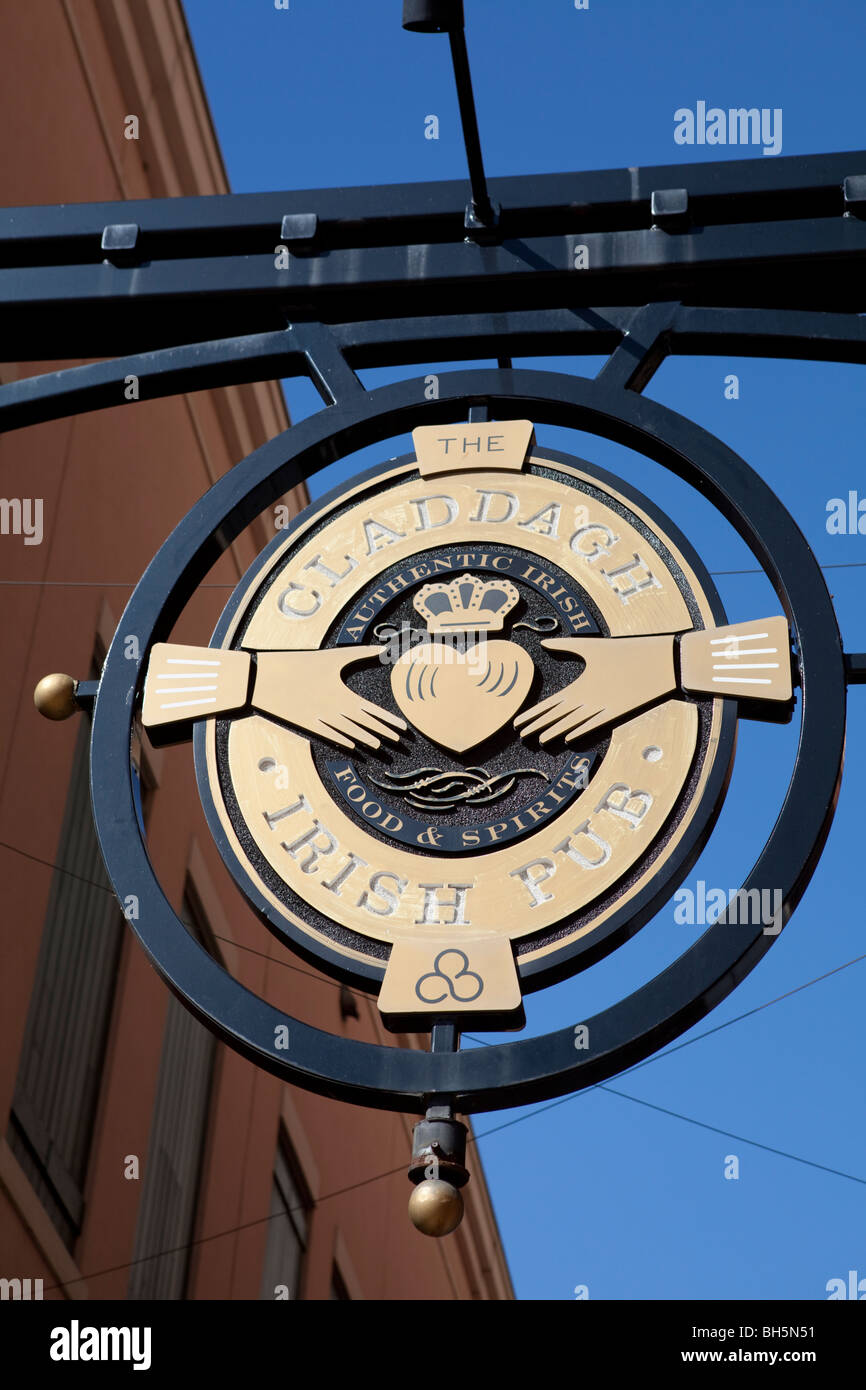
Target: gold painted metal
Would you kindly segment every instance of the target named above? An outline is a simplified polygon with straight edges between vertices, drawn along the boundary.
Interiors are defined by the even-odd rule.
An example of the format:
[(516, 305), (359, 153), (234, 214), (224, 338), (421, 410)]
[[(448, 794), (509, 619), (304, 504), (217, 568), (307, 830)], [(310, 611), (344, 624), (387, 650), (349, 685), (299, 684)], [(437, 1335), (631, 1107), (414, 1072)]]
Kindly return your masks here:
[(243, 708), (247, 700), (251, 659), (247, 653), (159, 642), (152, 649), (145, 685), (141, 722), (148, 728), (157, 728), (174, 722), (194, 720)]
[(792, 697), (790, 639), (787, 619), (782, 615), (684, 634), (680, 651), (681, 681), (684, 690), (696, 693), (728, 696), (751, 700), (790, 701)]
[[(396, 742), (407, 726), (399, 716), (360, 697), (342, 682), (342, 671), (356, 662), (378, 658), (382, 648), (378, 646), (310, 652), (268, 652), (259, 654), (249, 705), (260, 712), (283, 719), (308, 732), (351, 750), (360, 743), (378, 749), (382, 737)], [(160, 644), (154, 646), (146, 680), (142, 719), (146, 728), (241, 710), (246, 705), (252, 657), (246, 652), (228, 652), (213, 648)]]
[(396, 702), (408, 721), (438, 745), (462, 754), (505, 726), (524, 702), (533, 681), (535, 667), (531, 655), (515, 642), (497, 640), (480, 642), (464, 651), (431, 640), (409, 648), (394, 664), (391, 673), (392, 692)]
[[(541, 825), (536, 832), (480, 855), (469, 845), (465, 856), (425, 854), (371, 837), (324, 789), (307, 739), (258, 716), (234, 720), (228, 737), (228, 767), (241, 813), (261, 853), (292, 890), (324, 916), (363, 935), (388, 942), (418, 935), (419, 925), (452, 927), (455, 945), (463, 934), (487, 933), (515, 939), (551, 925), (596, 900), (642, 858), (672, 812), (690, 770), (696, 744), (698, 719), (695, 705), (673, 698), (612, 729), (610, 747), (599, 769), (563, 814)], [(356, 806), (375, 825), (383, 808), (372, 796)], [(452, 885), (467, 885), (463, 921), (449, 905), (456, 895)], [(442, 885), (435, 898), (439, 919), (430, 919), (424, 884)], [(522, 815), (528, 827), (544, 804), (543, 792)], [(228, 832), (230, 825), (214, 782), (220, 816)], [(493, 844), (508, 822), (493, 822)], [(582, 935), (594, 928), (591, 920), (575, 934)], [(569, 840), (572, 854), (559, 847)]]
[[(627, 890), (595, 914), (589, 927), (585, 925), (574, 930), (560, 941), (543, 945), (521, 955), (521, 961), (528, 963), (541, 959), (564, 943), (573, 941), (604, 925), (614, 913), (620, 910), (644, 888), (665, 861), (674, 853), (687, 831), (696, 809), (700, 805), (708, 783), (720, 740), (722, 723), (722, 703), (715, 701), (711, 720), (709, 741), (709, 755), (705, 758), (691, 796), (687, 811), (666, 841), (660, 861), (649, 858), (642, 866), (641, 871)], [(641, 757), (655, 757), (656, 747), (649, 746), (642, 751)]]
[(519, 592), (509, 580), (484, 581), (468, 572), (450, 581), (432, 583), (422, 587), (413, 600), (413, 606), (424, 619), (430, 634), (447, 634), (460, 631), (485, 632), (502, 631), (506, 617), (519, 601)]
[[(446, 646), (420, 643), (403, 654), (392, 670), (392, 690), (407, 720), (357, 695), (341, 682), (342, 672), (352, 664), (381, 656), (378, 644), (314, 652), (261, 653), (250, 706), (349, 749), (360, 743), (378, 749), (381, 737), (397, 742), (409, 722), (443, 746), (462, 753), (498, 730), (521, 705), (532, 681), (533, 664), (525, 649), (506, 641), (483, 642), (462, 651)], [(542, 640), (545, 648), (584, 659), (588, 666), (574, 682), (515, 717), (514, 724), (524, 739), (538, 733), (542, 745), (560, 736), (568, 743), (633, 713), (677, 688), (673, 659), (673, 636), (608, 639), (592, 637)], [(793, 696), (787, 619), (779, 616), (683, 634), (681, 646), (681, 686), (685, 692), (788, 703)], [(243, 708), (251, 658), (245, 653), (223, 653), (221, 663), (212, 659), (213, 648), (159, 644), (154, 650), (146, 682), (143, 721), (147, 727)], [(43, 678), (33, 695), (37, 708), (49, 718), (62, 719), (77, 711), (73, 678), (56, 675)], [(217, 692), (195, 700), (174, 698), (191, 692), (167, 683), (177, 679), (194, 680)], [(189, 669), (192, 659), (200, 668), (222, 666), (222, 671), (201, 675)], [(492, 671), (500, 676), (501, 690), (484, 690)], [(457, 627), (475, 627), (466, 613)], [(490, 705), (491, 700), (507, 698), (507, 706)], [(49, 714), (39, 701), (61, 712)], [(426, 587), (440, 591), (458, 584)], [(448, 668), (439, 680), (433, 678), (442, 667)], [(180, 675), (168, 665), (183, 666)], [(422, 600), (415, 606), (425, 614)]]
[[(243, 645), (253, 650), (317, 649), (353, 595), (373, 589), (373, 600), (358, 607), (358, 642), (374, 603), (382, 604), (394, 595), (387, 585), (375, 587), (380, 572), (402, 560), (411, 563), (421, 548), (465, 545), (467, 556), (493, 546), (514, 545), (530, 553), (535, 574), (544, 574), (547, 560), (573, 576), (604, 614), (612, 636), (684, 632), (694, 625), (676, 581), (643, 535), (615, 509), (554, 479), (530, 474), (503, 475), (473, 471), (471, 480), (454, 474), (432, 488), (424, 480), (408, 479), (391, 488), (381, 479), (378, 494), (334, 519), (294, 553), (250, 619)], [(666, 540), (672, 555), (696, 593), (701, 587), (684, 557)], [(454, 572), (434, 572), (423, 561), (416, 562), (417, 578), (440, 581), (454, 577)], [(266, 577), (258, 574), (252, 590), (257, 591)], [(275, 566), (284, 550), (280, 546), (271, 561)], [(247, 612), (242, 601), (236, 622)], [(706, 604), (705, 623), (713, 620)], [(579, 635), (580, 625), (573, 625), (572, 635)]]
[(53, 673), (43, 677), (35, 687), (33, 696), (35, 708), (45, 717), (55, 721), (65, 720), (81, 710), (76, 699), (77, 681), (71, 676), (60, 673)]
[(460, 1223), (464, 1209), (463, 1197), (459, 1189), (441, 1179), (423, 1179), (413, 1190), (409, 1199), (408, 1209), (411, 1222), (421, 1233), (433, 1237), (441, 1237), (454, 1231)]
[(358, 742), (375, 749), (379, 747), (381, 738), (396, 742), (407, 726), (403, 719), (383, 707), (363, 698), (343, 683), (342, 676), (345, 669), (358, 662), (378, 658), (383, 648), (377, 645), (354, 648), (337, 648), (308, 652), (263, 652), (258, 655), (255, 683), (251, 703), (255, 709), (282, 719), (316, 736), (325, 738), (341, 747), (352, 749)]
[(583, 659), (587, 664), (579, 677), (563, 689), (520, 714), (514, 722), (523, 739), (537, 733), (542, 745), (562, 735), (567, 743), (634, 713), (653, 701), (676, 690), (672, 636), (657, 636), (608, 639), (595, 637), (544, 640), (543, 645), (548, 649)]
[[(242, 598), (223, 641), (229, 647), (239, 624), (245, 621), (244, 646), (257, 653), (258, 667), (246, 717), (233, 719), (229, 735), (226, 767), (245, 822), (262, 854), (293, 893), (327, 919), (358, 933), (358, 945), (335, 942), (277, 897), (252, 868), (222, 802), (212, 720), (205, 743), (208, 777), (225, 835), (263, 897), (313, 940), (352, 960), (370, 960), (361, 943), (366, 938), (391, 943), (398, 1013), (426, 970), (411, 979), (404, 950), (464, 952), (471, 972), (479, 940), (506, 949), (520, 1000), (512, 943), (584, 911), (582, 925), (526, 955), (532, 961), (590, 932), (643, 889), (689, 828), (718, 747), (722, 702), (715, 700), (707, 754), (692, 799), (659, 857), (655, 846), (690, 776), (697, 739), (698, 710), (675, 693), (674, 635), (692, 628), (691, 616), (673, 573), (635, 525), (597, 495), (598, 480), (570, 466), (550, 461), (550, 469), (573, 478), (578, 486), (521, 471), (533, 436), (530, 421), (499, 425), (427, 427), (433, 435), (460, 438), (460, 455), (417, 438), (420, 478), (405, 464), (343, 495), (344, 510), (330, 522), (315, 513), (278, 548)], [(524, 838), (495, 849), (499, 823), (490, 820), (491, 846), (481, 855), (471, 842), (462, 856), (414, 852), (357, 824), (323, 786), (308, 737), (273, 722), (272, 716), (345, 749), (397, 739), (405, 720), (349, 691), (342, 674), (352, 661), (379, 658), (381, 646), (363, 644), (377, 613), (397, 592), (378, 575), (403, 561), (425, 585), (416, 598), (450, 589), (466, 573), (473, 587), (467, 611), (478, 615), (487, 585), (505, 589), (487, 569), (483, 581), (471, 571), (487, 547), (518, 546), (544, 589), (554, 586), (546, 561), (571, 574), (601, 610), (612, 637), (583, 636), (578, 612), (546, 646), (587, 662), (571, 686), (520, 715), (532, 677), (532, 655), (517, 643), (494, 641), (461, 611), (455, 631), (479, 629), (481, 640), (433, 671), (432, 642), (409, 650), (425, 657), (411, 675), (433, 685), (432, 699), (415, 703), (395, 697), (403, 715), (441, 745), (463, 751), (452, 730), (469, 722), (474, 695), (470, 653), (520, 651), (526, 662), (526, 691), (508, 714), (524, 737), (572, 739), (611, 723), (611, 745), (589, 784), (566, 810), (530, 829), (545, 793), (521, 812)], [(336, 620), (351, 613), (357, 603), (357, 646), (317, 650)], [(665, 535), (664, 541), (695, 595), (704, 624), (713, 624), (710, 606), (686, 558)], [(438, 546), (467, 547), (454, 569), (434, 568), (415, 556)], [(378, 818), (397, 814), (371, 799), (378, 793), (366, 779), (369, 800), (355, 810), (375, 828)], [(499, 451), (497, 432), (523, 424), (525, 443)], [(642, 860), (646, 863), (614, 904), (601, 899)], [(421, 705), (440, 709), (438, 735), (419, 719)], [(271, 573), (275, 577), (251, 619), (248, 605)], [(658, 529), (629, 499), (620, 499), (630, 513)], [(733, 690), (712, 686), (706, 693), (729, 696)], [(470, 434), (481, 443), (463, 451)], [(594, 493), (579, 490), (584, 478)]]
[(481, 936), (453, 929), (448, 933), (433, 934), (419, 927), (417, 935), (396, 940), (393, 944), (378, 1002), (381, 1013), (389, 1018), (428, 1014), (517, 1013), (521, 1011), (521, 993), (511, 945), (505, 937)]
[[(546, 944), (530, 951), (523, 957), (527, 962), (539, 960), (563, 944), (594, 930), (642, 890), (650, 874), (649, 868), (616, 901), (594, 916), (590, 924), (577, 928), (561, 941)], [(333, 950), (335, 945), (332, 939), (302, 918), (279, 898), (248, 864), (249, 877), (261, 895), (294, 926), (306, 932), (313, 942)], [(233, 853), (240, 859), (245, 859), (245, 852), (222, 805), (218, 801), (218, 813)], [(218, 786), (215, 740), (209, 736), (206, 746), (206, 760), (210, 785)], [(671, 854), (685, 833), (693, 812), (691, 807), (669, 840), (665, 851)], [(717, 702), (713, 712), (710, 740), (711, 747), (717, 747), (721, 725), (721, 702)], [(708, 759), (704, 764), (691, 806), (697, 806), (710, 773), (712, 760)], [(340, 953), (349, 961), (365, 961), (370, 958), (364, 950), (342, 943)], [(273, 756), (261, 761), (270, 764), (281, 785), (286, 785), (287, 769)], [(277, 732), (276, 726), (270, 724), (270, 730)], [(271, 753), (279, 751), (273, 743)], [(267, 721), (262, 722), (267, 730)]]
[(528, 450), (534, 441), (534, 425), (526, 419), (488, 423), (417, 427), (411, 434), (421, 476), (426, 477), (463, 470), (486, 468), (516, 471), (522, 470)]

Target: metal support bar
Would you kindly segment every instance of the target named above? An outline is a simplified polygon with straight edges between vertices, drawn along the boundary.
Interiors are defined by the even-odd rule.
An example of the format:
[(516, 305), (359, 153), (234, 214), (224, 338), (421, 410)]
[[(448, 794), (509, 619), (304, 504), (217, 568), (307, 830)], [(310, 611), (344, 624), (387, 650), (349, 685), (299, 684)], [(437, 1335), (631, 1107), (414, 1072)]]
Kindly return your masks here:
[(99, 687), (99, 681), (76, 681), (74, 696), (76, 703), (82, 711), (89, 715), (92, 713)]
[(291, 326), (289, 333), (290, 339), (297, 343), (304, 355), (312, 381), (325, 403), (330, 405), (364, 390), (356, 374), (348, 364), (333, 333), (320, 323), (306, 323)]
[(430, 1052), (454, 1052), (459, 1050), (459, 1032), (457, 1026), (452, 1022), (435, 1022), (431, 1030), (431, 1039)]
[(464, 31), (462, 27), (449, 31), (449, 38), (472, 194), (472, 199), (466, 215), (466, 229), (487, 228), (495, 226), (499, 218), (489, 196), (484, 168), (472, 83)]
[[(139, 248), (146, 259), (201, 258), (205, 246), (209, 255), (273, 253), (275, 233), (286, 216), (317, 212), (317, 239), (323, 247), (392, 245), (464, 238), (465, 180), (342, 188), (23, 207), (0, 210), (0, 266), (53, 265), (102, 261), (102, 231), (110, 224), (136, 224), (139, 228)], [(692, 221), (703, 226), (811, 218), (839, 218), (847, 210), (842, 187), (848, 179), (849, 207), (861, 198), (866, 150), (835, 153), (549, 174), (494, 177), (489, 182), (490, 198), (502, 204), (503, 236), (545, 235), (558, 231), (647, 228), (651, 225), (650, 199), (654, 189), (686, 188)]]
[(472, 243), (369, 247), (292, 257), (289, 269), (275, 269), (273, 254), (147, 262), (128, 269), (105, 263), (0, 270), (0, 302), (5, 342), (19, 360), (105, 356), (227, 336), (275, 331), (290, 321), (344, 322), (411, 315), (466, 315), (611, 304), (669, 300), (726, 306), (866, 311), (866, 220), (840, 217), (831, 219), (696, 228), (673, 237), (655, 230), (581, 233), (579, 244), (587, 248), (588, 268), (575, 270), (575, 236), (567, 234), (482, 246)]
[[(292, 342), (287, 331), (276, 332), (168, 348), (26, 378), (0, 386), (0, 426), (5, 431), (85, 411), (114, 407), (132, 399), (152, 400), (184, 392), (306, 374), (309, 366), (302, 348)], [(124, 392), (134, 378), (139, 395), (129, 398)]]
[(615, 388), (642, 390), (657, 369), (669, 349), (663, 339), (673, 325), (678, 307), (676, 303), (655, 303), (638, 310), (621, 341), (597, 375), (598, 384)]
[[(327, 331), (330, 347), (320, 342), (318, 359), (335, 392), (340, 378), (350, 393), (359, 387), (342, 376), (343, 370), (434, 361), (464, 361), (494, 357), (506, 343), (515, 357), (613, 355), (624, 338), (621, 355), (603, 367), (604, 383), (640, 391), (666, 354), (699, 356), (726, 353), (749, 357), (781, 357), (866, 364), (866, 319), (860, 316), (793, 311), (677, 308), (669, 327), (656, 338), (651, 355), (642, 358), (636, 344), (646, 345), (656, 305), (641, 309), (617, 306), (575, 310), (559, 309), (478, 315), (396, 319), (332, 325)], [(311, 333), (313, 325), (297, 325), (296, 329), (175, 347), (27, 378), (0, 386), (0, 426), (4, 431), (121, 403), (127, 377), (138, 378), (141, 399), (153, 399), (211, 387), (311, 374), (311, 362), (299, 332)], [(500, 368), (510, 370), (510, 359), (497, 358)]]
[[(494, 247), (479, 247), (465, 237), (465, 196), (460, 182), (311, 192), (125, 202), (0, 211), (0, 303), (9, 353), (19, 358), (109, 356), (222, 337), (276, 331), (288, 320), (357, 321), (408, 315), (457, 315), (679, 299), (683, 303), (864, 312), (866, 308), (864, 192), (865, 153), (797, 158), (493, 180), (487, 198), (505, 203)], [(656, 216), (672, 209), (671, 189), (688, 207), (689, 225), (667, 233), (653, 226), (653, 192)], [(276, 268), (272, 249), (278, 227), (292, 237), (289, 266)], [(575, 245), (586, 246), (586, 268), (575, 271)]]
[(469, 232), (476, 232), (494, 227), (498, 220), (498, 209), (494, 209), (489, 195), (484, 168), (464, 27), (463, 0), (404, 0), (402, 26), (409, 31), (427, 33), (448, 33), (472, 195), (471, 201), (465, 212), (464, 225)]

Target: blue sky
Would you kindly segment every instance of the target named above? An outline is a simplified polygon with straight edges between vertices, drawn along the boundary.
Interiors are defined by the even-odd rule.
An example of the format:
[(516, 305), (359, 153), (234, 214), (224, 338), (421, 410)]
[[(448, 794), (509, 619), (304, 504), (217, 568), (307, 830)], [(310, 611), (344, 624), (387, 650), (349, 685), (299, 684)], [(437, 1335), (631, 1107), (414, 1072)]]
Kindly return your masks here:
[[(827, 1281), (855, 1269), (866, 1278), (866, 1179), (862, 1015), (866, 960), (609, 1084), (618, 1091), (741, 1137), (727, 1138), (601, 1089), (582, 1093), (484, 1140), (480, 1148), (519, 1298), (570, 1300), (579, 1284), (595, 1299), (824, 1299)], [(704, 99), (708, 106), (781, 108), (783, 156), (866, 146), (866, 88), (861, 77), (866, 15), (861, 0), (743, 2), (715, 6), (594, 0), (581, 12), (568, 0), (466, 0), (467, 35), (487, 170), (491, 176), (755, 157), (756, 148), (681, 146), (674, 142), (674, 112)], [(263, 0), (185, 0), (185, 8), (234, 192), (464, 178), (465, 164), (446, 37), (403, 33), (400, 0), (292, 0), (286, 12)], [(846, 365), (723, 358), (667, 359), (646, 394), (695, 420), (741, 453), (781, 496), (823, 564), (827, 572), (847, 650), (866, 650), (863, 592), (866, 537), (828, 534), (827, 501), (866, 490), (864, 369)], [(865, 952), (861, 879), (862, 786), (866, 772), (866, 690), (851, 690), (846, 775), (828, 848), (799, 910), (757, 969), (688, 1039), (793, 989)], [(737, 888), (772, 827), (794, 761), (797, 723), (787, 729), (741, 723), (735, 776), (717, 829), (687, 883)], [(674, 923), (672, 902), (626, 946), (588, 972), (528, 1001), (528, 1029), (539, 1033), (588, 1017), (653, 976), (692, 943), (696, 929)], [(547, 428), (538, 439), (617, 472), (653, 498), (697, 544), (711, 572), (753, 568), (756, 562), (733, 531), (690, 489), (631, 451), (587, 435)], [(720, 575), (715, 579), (731, 621), (778, 611), (778, 602), (762, 574)], [(399, 438), (328, 468), (310, 483), (314, 496), (355, 470), (408, 448)], [(308, 383), (286, 382), (286, 397), (295, 420), (321, 407)], [(860, 1184), (752, 1146), (747, 1139), (861, 1178)], [(446, 364), (363, 373), (373, 386)], [(545, 362), (556, 370), (591, 376), (596, 359)], [(523, 1111), (476, 1117), (480, 1135)], [(724, 380), (732, 372), (740, 378), (740, 399), (725, 400)], [(428, 114), (439, 116), (440, 140), (423, 138)], [(723, 1177), (728, 1154), (739, 1157), (739, 1179)]]

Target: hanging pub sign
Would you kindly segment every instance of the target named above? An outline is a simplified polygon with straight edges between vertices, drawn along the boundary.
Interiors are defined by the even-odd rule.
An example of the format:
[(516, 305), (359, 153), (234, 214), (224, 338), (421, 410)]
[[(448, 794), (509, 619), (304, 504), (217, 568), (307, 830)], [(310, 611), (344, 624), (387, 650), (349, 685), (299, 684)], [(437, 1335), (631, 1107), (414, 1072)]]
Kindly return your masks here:
[(393, 461), (309, 508), (266, 550), (235, 590), (209, 646), (156, 645), (151, 653), (141, 717), (154, 743), (194, 736), (201, 799), (218, 846), (236, 881), (287, 944), (344, 982), (375, 991), (386, 1025), (421, 1030), (446, 1013), (464, 1026), (520, 1027), (523, 996), (598, 959), (642, 924), (681, 882), (720, 807), (733, 758), (734, 726), (724, 719), (725, 700), (789, 707), (792, 691), (788, 623), (782, 615), (729, 626), (704, 566), (670, 521), (625, 484), (575, 459), (535, 447), (530, 421), (420, 428), (413, 433), (417, 457)]
[[(138, 867), (99, 736), (113, 742), (131, 716), (108, 703), (110, 654), (96, 706), (92, 755), (96, 823), (119, 896), (132, 888), (143, 905), (133, 927), (169, 983), (206, 1023), (247, 1056), (301, 1085), (366, 1104), (423, 1111), (414, 1138), (410, 1211), (418, 1229), (437, 1236), (454, 1229), (462, 1213), (466, 1128), (454, 1115), (569, 1089), (610, 1073), (707, 1008), (713, 990), (691, 974), (648, 1006), (637, 992), (621, 1019), (614, 1010), (518, 1047), (460, 1051), (461, 1030), (522, 1030), (524, 997), (591, 965), (638, 931), (683, 881), (706, 841), (729, 785), (738, 717), (789, 719), (793, 706), (791, 633), (781, 613), (730, 624), (703, 563), (677, 527), (633, 487), (584, 461), (539, 445), (530, 419), (419, 425), (412, 434), (414, 452), (357, 476), (306, 509), (276, 536), (238, 584), (209, 642), (191, 646), (149, 639), (140, 719), (155, 746), (192, 740), (201, 802), (220, 853), (247, 901), (285, 945), (341, 982), (375, 995), (386, 1029), (431, 1034), (430, 1052), (355, 1043), (290, 1020), (237, 985), (177, 921), (153, 880), (137, 824)], [(174, 566), (192, 592), (182, 533), (194, 525), (200, 543), (227, 523), (217, 487), (167, 543), (140, 586), (141, 600), (158, 628), (175, 609), (179, 579), (160, 585)], [(230, 517), (235, 530), (246, 503), (236, 490)], [(733, 927), (726, 951), (745, 958)]]
[[(842, 762), (844, 680), (838, 634), (817, 563), (785, 510), (741, 459), (661, 406), (557, 375), (508, 373), (515, 394), (502, 393), (503, 373), (480, 371), (444, 378), (434, 422), (413, 428), (413, 452), (348, 479), (281, 529), (237, 585), (211, 637), (192, 647), (163, 640), (215, 556), (293, 475), (296, 459), (346, 454), (373, 428), (384, 439), (405, 412), (430, 417), (405, 382), (343, 408), (339, 448), (327, 412), (264, 446), (211, 489), (166, 542), (130, 599), (94, 695), (91, 764), (95, 825), (116, 892), (141, 904), (132, 926), (157, 968), (190, 1009), (232, 1047), (290, 1082), (355, 1103), (422, 1113), (413, 1135), (411, 1216), (420, 1231), (442, 1236), (461, 1220), (467, 1130), (456, 1115), (533, 1101), (595, 1083), (657, 1049), (718, 1004), (773, 943), (812, 873), (829, 826)], [(375, 996), (386, 1030), (430, 1035), (430, 1049), (354, 1042), (292, 1019), (239, 985), (188, 932), (163, 896), (147, 855), (128, 756), (136, 709), (155, 746), (192, 740), (201, 803), (220, 854), (251, 907), (285, 945), (341, 982)], [(677, 889), (703, 850), (729, 785), (738, 719), (790, 720), (798, 683), (803, 692), (799, 755), (782, 813), (738, 896), (673, 965), (616, 1005), (541, 1037), (461, 1049), (462, 1031), (522, 1031), (526, 996), (589, 967), (641, 929)], [(669, 518), (634, 488), (595, 465), (540, 444), (519, 406), (532, 399), (545, 418), (582, 420), (591, 409), (598, 432), (651, 446), (658, 461), (692, 480), (738, 527), (772, 576), (787, 611), (730, 623), (701, 558)], [(126, 631), (138, 632), (145, 659), (132, 687), (122, 645)]]
[[(3, 385), (0, 418), (10, 428), (118, 403), (121, 382), (136, 380), (152, 398), (246, 381), (303, 376), (316, 386), (325, 407), (270, 440), (220, 478), (167, 538), (131, 595), (97, 683), (46, 676), (36, 703), (52, 719), (91, 708), (91, 786), (95, 826), (109, 877), (144, 950), (178, 998), (227, 1044), (285, 1081), (351, 1103), (414, 1114), (411, 1219), (430, 1236), (452, 1231), (461, 1217), (467, 1129), (456, 1116), (546, 1100), (605, 1080), (681, 1035), (729, 994), (777, 940), (821, 859), (842, 778), (847, 685), (866, 681), (866, 654), (845, 652), (820, 566), (790, 514), (757, 472), (716, 437), (641, 393), (668, 352), (864, 360), (864, 337), (850, 294), (862, 257), (863, 155), (847, 153), (793, 160), (769, 183), (761, 161), (680, 167), (674, 189), (669, 167), (485, 180), (459, 0), (404, 0), (404, 29), (449, 35), (469, 174), (469, 190), (452, 183), (128, 203), (49, 210), (17, 209), (5, 231), (15, 333), (35, 359), (50, 342), (55, 359), (133, 354)], [(218, 850), (250, 906), (287, 948), (378, 1003), (388, 1044), (360, 1043), (292, 1018), (241, 986), (186, 928), (164, 895), (148, 855), (129, 749), (138, 717), (154, 745), (191, 741), (201, 802)], [(646, 925), (686, 878), (706, 843), (727, 791), (739, 719), (787, 721), (799, 707), (798, 753), (779, 815), (737, 895), (681, 955), (624, 999), (539, 1037), (525, 1036), (524, 999), (595, 964)], [(741, 536), (774, 589), (780, 609), (730, 622), (697, 551), (652, 501), (594, 464), (549, 448), (535, 428), (575, 429), (629, 448), (690, 484)], [(251, 522), (319, 468), (411, 431), (412, 452), (350, 479), (281, 529), (237, 586), (215, 629), (192, 646), (170, 641), (175, 623), (218, 557)], [(367, 389), (355, 369), (496, 359), (496, 367), (463, 369)], [(513, 358), (606, 356), (596, 377), (513, 367)], [(460, 1046), (469, 1028), (508, 1035), (488, 1046)], [(191, 228), (209, 245), (189, 280)], [(59, 298), (47, 295), (39, 277), (53, 264)], [(127, 660), (130, 633), (142, 659)]]

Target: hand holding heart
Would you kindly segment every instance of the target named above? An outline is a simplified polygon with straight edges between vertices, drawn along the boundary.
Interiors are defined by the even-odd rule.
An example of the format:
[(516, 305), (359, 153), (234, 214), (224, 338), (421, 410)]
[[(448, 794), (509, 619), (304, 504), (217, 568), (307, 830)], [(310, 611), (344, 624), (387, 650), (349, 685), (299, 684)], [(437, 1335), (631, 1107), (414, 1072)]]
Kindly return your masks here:
[(674, 638), (670, 635), (615, 638), (569, 638), (544, 640), (544, 648), (584, 659), (586, 666), (580, 676), (560, 690), (519, 715), (514, 722), (522, 738), (538, 732), (542, 745), (563, 734), (567, 743), (639, 710), (652, 701), (677, 690), (673, 656)]

